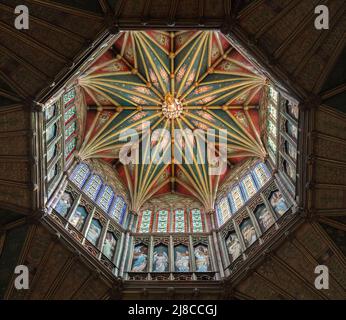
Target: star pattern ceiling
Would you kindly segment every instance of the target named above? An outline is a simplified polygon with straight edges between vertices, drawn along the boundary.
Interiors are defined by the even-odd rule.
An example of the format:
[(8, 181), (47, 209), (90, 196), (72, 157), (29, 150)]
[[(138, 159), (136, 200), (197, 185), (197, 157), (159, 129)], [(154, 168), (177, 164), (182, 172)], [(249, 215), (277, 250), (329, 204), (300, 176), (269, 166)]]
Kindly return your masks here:
[[(155, 194), (173, 191), (190, 195), (200, 200), (207, 210), (212, 210), (219, 184), (227, 173), (209, 174), (215, 163), (209, 159), (201, 164), (197, 160), (204, 150), (205, 136), (199, 132), (194, 140), (187, 139), (180, 149), (174, 143), (174, 129), (206, 130), (215, 129), (216, 154), (221, 154), (221, 147), (227, 142), (228, 171), (232, 165), (248, 157), (265, 158), (266, 151), (262, 142), (259, 110), (267, 82), (266, 78), (251, 65), (229, 42), (221, 33), (214, 31), (183, 31), (175, 32), (153, 31), (129, 31), (122, 33), (108, 51), (78, 79), (78, 84), (83, 90), (88, 108), (84, 140), (79, 152), (80, 159), (100, 158), (112, 163), (114, 167), (127, 184), (131, 200), (132, 210), (138, 211), (143, 204)], [(127, 142), (120, 139), (121, 135), (128, 139), (132, 136), (127, 129), (143, 130), (143, 122), (150, 122), (150, 131), (144, 130), (140, 137), (141, 144), (156, 129), (167, 129), (172, 135), (161, 134), (141, 148), (139, 164), (122, 164), (118, 162), (120, 150)], [(163, 155), (168, 155), (171, 159), (166, 163), (156, 164), (152, 161), (144, 161), (158, 142), (165, 144)], [(220, 130), (228, 130), (224, 142), (217, 138)], [(186, 149), (194, 155), (192, 163), (186, 162)], [(184, 160), (178, 164), (177, 154)], [(151, 156), (157, 156), (154, 151)]]

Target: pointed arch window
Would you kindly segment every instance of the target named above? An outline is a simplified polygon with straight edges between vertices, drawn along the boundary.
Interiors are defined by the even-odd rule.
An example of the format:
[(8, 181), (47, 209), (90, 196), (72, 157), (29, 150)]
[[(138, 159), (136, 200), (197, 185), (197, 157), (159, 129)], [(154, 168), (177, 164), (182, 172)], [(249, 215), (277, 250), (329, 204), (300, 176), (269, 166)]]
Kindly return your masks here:
[(201, 212), (199, 209), (195, 209), (191, 210), (191, 220), (192, 232), (203, 232), (203, 224)]
[(112, 199), (114, 199), (113, 202), (109, 211), (109, 215), (119, 222), (120, 223), (122, 223), (122, 220), (126, 210), (126, 204), (124, 200), (121, 196), (117, 196)]
[(152, 211), (150, 210), (146, 210), (142, 211), (140, 222), (139, 231), (139, 232), (143, 233), (147, 233), (150, 232), (151, 223), (152, 217)]
[(185, 211), (182, 209), (176, 209), (174, 212), (174, 232), (185, 232)]
[(257, 189), (251, 174), (247, 174), (242, 180), (241, 185), (245, 196), (245, 200), (247, 200), (253, 196), (257, 191)]
[(221, 199), (217, 208), (218, 214), (219, 223), (220, 225), (227, 221), (231, 216), (231, 211), (227, 197), (227, 196)]
[(259, 163), (254, 167), (253, 174), (259, 188), (260, 188), (270, 179), (270, 175), (269, 171), (267, 167), (264, 163)]
[(90, 170), (88, 166), (86, 164), (82, 163), (78, 165), (77, 165), (70, 177), (71, 181), (73, 181), (77, 187), (82, 188), (84, 185), (90, 174)]
[(229, 196), (233, 213), (235, 213), (239, 208), (243, 206), (244, 202), (243, 196), (242, 195), (241, 190), (239, 186), (234, 186), (236, 187), (233, 187), (230, 193), (230, 196)]
[(100, 192), (99, 197), (98, 195), (97, 204), (104, 210), (102, 211), (108, 212), (109, 209), (111, 205), (112, 201), (114, 197), (114, 193), (111, 187), (105, 185)]
[(157, 225), (156, 232), (167, 232), (168, 223), (168, 219), (169, 215), (167, 210), (160, 210), (157, 215)]
[(102, 186), (102, 182), (101, 178), (97, 175), (92, 175), (87, 182), (83, 189), (83, 190), (88, 197), (94, 201), (95, 201)]

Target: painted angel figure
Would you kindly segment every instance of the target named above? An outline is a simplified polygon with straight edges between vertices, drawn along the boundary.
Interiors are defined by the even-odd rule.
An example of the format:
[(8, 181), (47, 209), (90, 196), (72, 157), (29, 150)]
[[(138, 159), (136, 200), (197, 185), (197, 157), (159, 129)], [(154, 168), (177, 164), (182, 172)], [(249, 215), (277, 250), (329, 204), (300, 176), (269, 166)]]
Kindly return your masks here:
[(153, 268), (155, 272), (163, 272), (167, 271), (168, 267), (168, 257), (166, 252), (155, 252), (154, 255), (154, 268)]
[(132, 271), (134, 272), (138, 272), (145, 271), (147, 264), (147, 254), (146, 254), (142, 251), (142, 247), (136, 247), (134, 251), (134, 255), (133, 262)]
[(178, 272), (188, 272), (189, 270), (189, 257), (188, 252), (182, 252), (177, 251), (176, 255), (176, 259), (175, 263), (176, 269)]

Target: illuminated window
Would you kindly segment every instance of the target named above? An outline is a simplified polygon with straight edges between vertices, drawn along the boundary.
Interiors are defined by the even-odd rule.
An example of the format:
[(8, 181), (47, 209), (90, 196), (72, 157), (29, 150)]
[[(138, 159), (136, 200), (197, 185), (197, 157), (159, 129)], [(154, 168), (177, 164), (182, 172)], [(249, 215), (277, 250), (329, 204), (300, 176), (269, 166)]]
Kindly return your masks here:
[(102, 186), (102, 182), (101, 178), (97, 175), (93, 175), (87, 182), (83, 189), (86, 195), (91, 199), (95, 201), (100, 190)]
[(203, 232), (203, 228), (202, 217), (201, 213), (199, 209), (194, 209), (190, 211), (192, 224), (192, 232)]
[(75, 184), (77, 187), (82, 188), (85, 182), (89, 176), (90, 175), (90, 171), (89, 167), (85, 164), (81, 163), (83, 164), (79, 164), (74, 170), (70, 178)]
[(221, 224), (227, 221), (231, 216), (231, 211), (227, 197), (225, 197), (221, 199), (218, 206), (219, 219), (219, 223)]
[(150, 231), (151, 221), (152, 211), (150, 210), (146, 210), (142, 212), (142, 214), (140, 224), (139, 232), (146, 233), (147, 233)]
[(253, 171), (255, 179), (259, 187), (261, 187), (269, 180), (270, 176), (269, 171), (265, 164), (264, 163), (260, 163), (256, 165)]
[(115, 196), (113, 202), (109, 211), (109, 215), (119, 222), (122, 223), (122, 219), (124, 214), (126, 210), (126, 204), (122, 197), (118, 196)]
[(65, 144), (65, 159), (68, 159), (73, 152), (76, 148), (77, 139), (75, 138), (72, 139)]
[(180, 209), (178, 209), (174, 211), (174, 232), (185, 232), (185, 214), (184, 210)]
[(158, 212), (157, 221), (157, 232), (167, 232), (168, 218), (168, 211), (166, 210), (161, 210)]
[(100, 193), (98, 198), (97, 200), (97, 204), (106, 212), (108, 212), (110, 206), (114, 196), (114, 193), (111, 187), (107, 186), (104, 186)]
[(253, 180), (252, 176), (249, 173), (248, 175), (244, 177), (241, 183), (245, 196), (246, 200), (247, 200), (253, 196), (257, 191), (257, 189)]
[(229, 198), (231, 203), (232, 211), (232, 212), (236, 212), (239, 208), (243, 206), (244, 202), (242, 194), (239, 186), (234, 186), (236, 187), (233, 187), (230, 193), (230, 197)]

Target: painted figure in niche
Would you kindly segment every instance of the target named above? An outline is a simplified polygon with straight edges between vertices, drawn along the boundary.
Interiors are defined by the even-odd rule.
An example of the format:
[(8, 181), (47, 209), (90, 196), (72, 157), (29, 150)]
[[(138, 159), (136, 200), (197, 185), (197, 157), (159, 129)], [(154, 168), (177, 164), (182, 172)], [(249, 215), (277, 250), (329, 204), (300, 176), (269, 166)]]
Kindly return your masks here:
[(189, 252), (187, 247), (182, 245), (180, 246), (175, 247), (175, 270), (178, 272), (189, 272), (190, 268), (189, 261)]
[(70, 220), (70, 224), (73, 225), (76, 229), (80, 231), (82, 228), (86, 219), (87, 215), (87, 213), (84, 207), (77, 207), (77, 208), (75, 212), (72, 216)]
[(90, 225), (87, 235), (87, 240), (88, 240), (93, 244), (96, 246), (100, 235), (101, 233), (101, 229), (102, 229), (101, 225), (98, 220), (94, 219), (93, 219)]
[(241, 253), (242, 252), (240, 243), (238, 238), (236, 234), (234, 233), (232, 234), (230, 234), (226, 241), (226, 244), (229, 255), (232, 257), (232, 261), (231, 262), (235, 261), (240, 255)]
[(116, 240), (114, 236), (111, 232), (107, 232), (103, 248), (103, 254), (111, 261), (114, 255), (116, 244)]
[(199, 272), (205, 272), (209, 271), (209, 256), (208, 249), (206, 246), (202, 245), (197, 245), (199, 246), (195, 247), (194, 251), (196, 262), (196, 271)]
[(272, 194), (270, 198), (270, 202), (274, 210), (278, 215), (282, 216), (288, 209), (288, 207), (284, 198), (283, 197), (283, 196), (279, 190), (277, 190)]
[(65, 192), (64, 193), (55, 207), (55, 209), (61, 216), (65, 217), (72, 205), (73, 201), (73, 199), (69, 193)]
[(251, 219), (246, 219), (248, 220), (243, 221), (240, 228), (242, 232), (244, 239), (245, 244), (247, 247), (249, 246), (256, 241), (257, 237), (256, 234), (255, 229), (250, 220)]
[(146, 270), (147, 266), (148, 249), (146, 246), (142, 245), (138, 245), (136, 246), (135, 246), (133, 255), (132, 270), (134, 272), (141, 272)]
[(162, 245), (163, 246), (159, 246), (155, 247), (154, 251), (153, 262), (153, 271), (156, 272), (167, 272), (168, 270), (168, 253), (167, 255), (168, 250), (167, 247)]
[(272, 216), (265, 206), (263, 205), (256, 209), (255, 214), (257, 216), (258, 220), (259, 223), (262, 230), (262, 231), (266, 231), (274, 222), (274, 220)]

